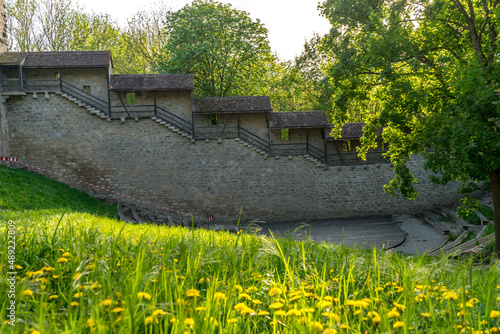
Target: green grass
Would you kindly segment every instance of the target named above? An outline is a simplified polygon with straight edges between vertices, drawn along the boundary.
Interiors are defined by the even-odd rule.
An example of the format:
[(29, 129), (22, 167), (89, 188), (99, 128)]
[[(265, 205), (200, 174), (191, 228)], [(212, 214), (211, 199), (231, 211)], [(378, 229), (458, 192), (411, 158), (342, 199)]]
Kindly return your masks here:
[(481, 220), (478, 215), (474, 212), (471, 212), (471, 213), (463, 218), (469, 223), (473, 225), (480, 226), (481, 224)]
[(486, 267), (477, 266), (471, 261), (456, 262), (446, 258), (412, 257), (376, 250), (368, 250), (280, 238), (269, 238), (243, 233), (238, 234), (148, 225), (132, 225), (117, 221), (113, 206), (103, 204), (79, 192), (25, 171), (0, 168), (1, 242), (1, 291), (8, 291), (7, 277), (9, 256), (7, 249), (9, 220), (15, 221), (16, 241), (16, 326), (12, 327), (4, 322), (10, 299), (6, 296), (0, 301), (2, 318), (0, 333), (55, 333), (337, 333), (457, 333), (489, 330), (493, 333), (500, 325), (500, 291), (500, 268), (490, 261)]
[(489, 220), (493, 221), (494, 219), (494, 213), (493, 208), (480, 205), (478, 208), (478, 211)]

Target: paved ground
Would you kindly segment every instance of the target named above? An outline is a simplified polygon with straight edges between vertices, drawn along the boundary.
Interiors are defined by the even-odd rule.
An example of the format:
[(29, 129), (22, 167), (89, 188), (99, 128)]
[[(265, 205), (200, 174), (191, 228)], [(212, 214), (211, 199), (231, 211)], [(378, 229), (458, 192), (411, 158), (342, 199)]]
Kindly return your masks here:
[(421, 254), (427, 250), (431, 249), (438, 246), (445, 237), (432, 227), (424, 223), (420, 220), (410, 215), (401, 215), (395, 218), (398, 223), (398, 227), (406, 233), (406, 241), (394, 249), (395, 251), (407, 254)]
[(371, 248), (375, 246), (379, 248), (393, 247), (402, 244), (405, 240), (406, 233), (393, 221), (390, 216), (384, 216), (380, 217), (370, 217), (339, 219), (333, 219), (291, 223), (268, 223), (258, 224), (262, 229), (262, 233), (269, 235), (269, 230), (282, 236), (289, 236), (297, 227), (304, 226), (295, 233), (293, 237), (299, 239), (304, 238), (307, 234), (314, 240), (319, 242), (324, 241), (328, 243), (334, 243), (338, 244), (343, 243), (350, 246), (355, 244), (366, 248)]

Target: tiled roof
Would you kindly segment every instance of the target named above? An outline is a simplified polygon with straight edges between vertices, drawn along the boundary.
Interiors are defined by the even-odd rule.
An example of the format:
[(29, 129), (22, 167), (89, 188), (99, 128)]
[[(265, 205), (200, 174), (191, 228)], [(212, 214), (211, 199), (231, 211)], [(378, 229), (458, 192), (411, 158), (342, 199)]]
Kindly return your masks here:
[(19, 66), (24, 59), (25, 59), (27, 52), (4, 52), (4, 53), (0, 55), (0, 66)]
[[(367, 124), (363, 123), (347, 123), (342, 127), (341, 138), (334, 138), (333, 136), (329, 135), (328, 140), (359, 140), (363, 135), (363, 127)], [(382, 132), (382, 128), (381, 128), (377, 130), (378, 134), (378, 137), (381, 137)]]
[(115, 75), (111, 76), (110, 86), (110, 90), (133, 91), (148, 91), (156, 90), (154, 91), (165, 90), (194, 90), (194, 74), (151, 74), (149, 75)]
[(79, 52), (9, 52), (3, 53), (0, 57), (0, 66), (18, 65), (25, 59), (23, 67), (28, 68), (105, 68), (109, 67), (112, 61), (111, 58), (111, 53), (108, 51), (91, 51), (83, 52), (77, 51)]
[(209, 97), (195, 98), (194, 105), (194, 112), (202, 114), (219, 113), (256, 113), (271, 112), (272, 110), (269, 96), (245, 96), (243, 97)]
[(330, 126), (326, 116), (325, 111), (306, 111), (304, 112), (276, 112), (271, 114), (270, 123), (271, 128), (281, 129), (300, 128), (326, 128)]

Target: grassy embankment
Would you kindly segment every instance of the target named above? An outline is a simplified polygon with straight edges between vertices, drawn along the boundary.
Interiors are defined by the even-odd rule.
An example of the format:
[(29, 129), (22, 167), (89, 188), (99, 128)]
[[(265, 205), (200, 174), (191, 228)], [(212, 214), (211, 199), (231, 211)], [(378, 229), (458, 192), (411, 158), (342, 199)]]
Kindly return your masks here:
[[(482, 268), (473, 265), (472, 261), (458, 262), (445, 258), (410, 257), (373, 250), (369, 251), (306, 241), (297, 242), (289, 239), (271, 239), (243, 233), (237, 235), (226, 233), (148, 225), (131, 225), (117, 221), (114, 207), (103, 204), (75, 190), (23, 170), (10, 170), (0, 167), (1, 290), (2, 294), (0, 332), (81, 333), (373, 333), (419, 333), (500, 332), (500, 271), (498, 265)], [(16, 229), (16, 327), (4, 322), (10, 300), (5, 292), (9, 289), (5, 278), (8, 271), (7, 223), (14, 220)]]

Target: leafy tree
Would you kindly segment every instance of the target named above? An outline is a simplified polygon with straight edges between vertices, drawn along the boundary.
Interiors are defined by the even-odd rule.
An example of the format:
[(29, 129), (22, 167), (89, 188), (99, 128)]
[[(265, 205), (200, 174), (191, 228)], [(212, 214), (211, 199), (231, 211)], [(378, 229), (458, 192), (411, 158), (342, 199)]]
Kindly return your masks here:
[[(330, 20), (333, 29), (323, 43), (330, 56), (327, 72), (335, 86), (336, 123), (341, 124), (345, 121), (347, 108), (352, 101), (376, 100), (379, 106), (366, 120), (367, 124), (359, 153), (362, 157), (374, 143), (377, 128), (384, 125), (383, 137), (390, 144), (388, 153), (395, 167), (396, 176), (385, 189), (394, 195), (397, 191), (407, 198), (414, 198), (417, 194), (413, 186), (416, 181), (406, 164), (412, 154), (418, 153), (426, 157), (425, 167), (434, 172), (433, 181), (443, 184), (453, 181), (460, 181), (462, 193), (469, 194), (486, 181), (491, 183), (494, 204), (496, 252), (500, 254), (500, 110), (498, 91), (500, 84), (498, 39), (500, 8), (499, 0), (391, 0), (327, 0), (321, 6), (322, 14)], [(467, 196), (463, 201), (465, 212), (473, 202)]]
[(267, 30), (258, 20), (253, 22), (246, 12), (234, 9), (228, 4), (224, 4), (210, 0), (197, 0), (176, 12), (169, 12), (166, 19), (166, 32), (169, 38), (161, 54), (158, 58), (158, 68), (160, 72), (175, 73), (195, 73), (196, 77), (195, 86), (195, 94), (202, 96), (224, 96), (252, 94), (259, 86), (266, 74), (266, 63), (270, 58), (270, 50), (267, 34)]

